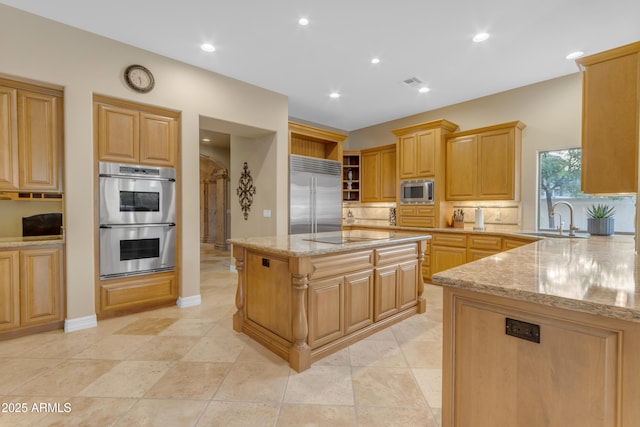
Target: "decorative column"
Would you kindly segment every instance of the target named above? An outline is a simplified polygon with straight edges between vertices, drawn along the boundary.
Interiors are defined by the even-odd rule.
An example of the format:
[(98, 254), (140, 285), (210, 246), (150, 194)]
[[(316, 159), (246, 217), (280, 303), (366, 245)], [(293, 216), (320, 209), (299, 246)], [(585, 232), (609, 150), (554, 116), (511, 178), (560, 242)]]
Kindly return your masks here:
[(227, 201), (229, 199), (228, 194), (228, 183), (229, 177), (227, 169), (220, 169), (216, 171), (215, 178), (215, 195), (216, 208), (215, 225), (215, 248), (223, 250), (228, 250), (229, 246), (227, 243), (228, 234), (227, 217), (227, 210), (228, 206)]
[(418, 291), (418, 300), (417, 313), (424, 313), (426, 310), (426, 300), (423, 295), (424, 289), (424, 283), (422, 271), (422, 268), (425, 257), (425, 253), (427, 246), (430, 243), (426, 240), (422, 240), (417, 242), (418, 246), (418, 275), (417, 279)]
[(292, 314), (292, 333), (294, 341), (289, 350), (289, 366), (298, 372), (300, 372), (311, 367), (311, 349), (308, 344), (307, 292), (309, 279), (309, 275), (313, 270), (313, 266), (308, 258), (289, 258), (289, 269), (291, 273), (293, 293), (292, 294), (293, 309)]
[(237, 310), (233, 317), (233, 329), (238, 332), (243, 332), (244, 316), (244, 303), (245, 294), (244, 267), (245, 251), (243, 247), (235, 246), (233, 248), (233, 255), (236, 261), (235, 265), (237, 271), (238, 281), (235, 300), (235, 304)]

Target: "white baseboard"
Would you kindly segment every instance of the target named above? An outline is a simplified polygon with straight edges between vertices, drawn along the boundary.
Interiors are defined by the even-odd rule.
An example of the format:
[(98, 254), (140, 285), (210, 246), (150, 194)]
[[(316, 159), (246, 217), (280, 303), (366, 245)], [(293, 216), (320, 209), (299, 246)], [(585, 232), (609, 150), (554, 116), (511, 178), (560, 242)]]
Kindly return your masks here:
[(73, 332), (81, 330), (86, 329), (97, 327), (97, 318), (95, 314), (88, 316), (72, 319), (65, 319), (64, 329), (65, 333)]
[(181, 308), (185, 308), (195, 306), (201, 305), (201, 296), (199, 295), (194, 295), (196, 296), (184, 297), (179, 297), (177, 300), (176, 305)]

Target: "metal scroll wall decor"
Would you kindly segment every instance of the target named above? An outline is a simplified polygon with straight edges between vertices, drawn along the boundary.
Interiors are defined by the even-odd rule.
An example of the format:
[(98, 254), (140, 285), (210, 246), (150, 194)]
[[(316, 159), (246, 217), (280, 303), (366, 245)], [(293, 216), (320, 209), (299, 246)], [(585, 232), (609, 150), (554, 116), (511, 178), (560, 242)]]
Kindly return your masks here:
[(244, 162), (243, 171), (239, 180), (239, 186), (237, 189), (237, 193), (243, 214), (245, 220), (247, 220), (251, 205), (253, 202), (253, 197), (256, 193), (256, 189), (253, 184), (253, 180), (249, 171), (247, 162)]

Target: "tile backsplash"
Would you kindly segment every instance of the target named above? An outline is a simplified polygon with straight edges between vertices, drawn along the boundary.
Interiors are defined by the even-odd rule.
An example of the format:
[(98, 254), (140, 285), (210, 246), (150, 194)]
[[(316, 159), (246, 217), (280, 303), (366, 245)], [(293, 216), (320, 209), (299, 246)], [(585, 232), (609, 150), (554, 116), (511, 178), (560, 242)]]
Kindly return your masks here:
[(390, 225), (390, 208), (396, 208), (396, 203), (390, 202), (388, 203), (344, 203), (342, 216), (344, 221), (347, 221), (349, 211), (351, 211), (352, 217), (355, 222), (359, 224), (374, 225)]

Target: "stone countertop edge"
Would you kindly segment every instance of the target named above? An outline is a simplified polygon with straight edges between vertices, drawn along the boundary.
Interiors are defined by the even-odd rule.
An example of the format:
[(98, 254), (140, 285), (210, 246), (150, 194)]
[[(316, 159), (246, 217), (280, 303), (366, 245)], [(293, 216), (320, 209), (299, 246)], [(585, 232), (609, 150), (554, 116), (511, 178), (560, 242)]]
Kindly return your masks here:
[[(640, 267), (631, 236), (611, 236), (577, 240), (565, 239), (546, 239), (453, 268), (433, 275), (432, 282), (447, 287), (456, 288), (595, 315), (640, 323)], [(560, 270), (565, 274), (556, 275)]]
[(314, 234), (302, 234), (259, 237), (237, 238), (228, 239), (227, 242), (231, 244), (278, 256), (297, 257), (313, 256), (372, 248), (431, 239), (430, 235), (415, 231), (411, 233), (405, 232), (372, 232), (362, 231), (358, 236), (374, 239), (362, 241), (337, 244), (311, 241), (305, 240), (317, 236), (337, 236), (342, 232), (331, 232)]
[(31, 246), (56, 245), (65, 244), (64, 236), (58, 235), (56, 236), (42, 236), (20, 237), (6, 237), (0, 238), (0, 250), (26, 247)]
[(532, 242), (542, 239), (544, 237), (532, 235), (524, 233), (534, 233), (534, 230), (477, 230), (461, 228), (438, 228), (412, 227), (392, 225), (385, 225), (367, 224), (355, 223), (351, 224), (343, 223), (343, 227), (356, 227), (383, 230), (383, 229), (412, 232), (439, 233), (458, 233), (484, 235), (491, 235), (528, 240)]

